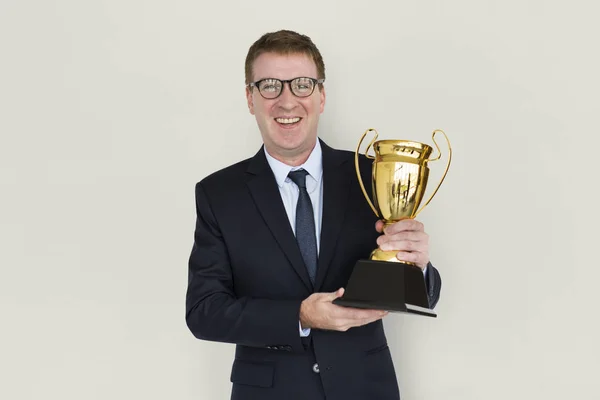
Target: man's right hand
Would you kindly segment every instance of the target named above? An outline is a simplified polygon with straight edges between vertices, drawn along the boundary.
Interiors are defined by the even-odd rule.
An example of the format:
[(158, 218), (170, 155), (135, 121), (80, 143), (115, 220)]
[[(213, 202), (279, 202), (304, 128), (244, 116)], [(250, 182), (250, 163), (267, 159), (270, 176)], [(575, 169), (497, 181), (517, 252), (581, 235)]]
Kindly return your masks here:
[(345, 289), (341, 288), (332, 293), (315, 293), (310, 296), (301, 303), (300, 314), (300, 322), (303, 329), (311, 328), (341, 331), (347, 331), (349, 328), (361, 326), (378, 320), (386, 316), (389, 312), (380, 310), (364, 309), (344, 307), (332, 304), (333, 300), (343, 295)]

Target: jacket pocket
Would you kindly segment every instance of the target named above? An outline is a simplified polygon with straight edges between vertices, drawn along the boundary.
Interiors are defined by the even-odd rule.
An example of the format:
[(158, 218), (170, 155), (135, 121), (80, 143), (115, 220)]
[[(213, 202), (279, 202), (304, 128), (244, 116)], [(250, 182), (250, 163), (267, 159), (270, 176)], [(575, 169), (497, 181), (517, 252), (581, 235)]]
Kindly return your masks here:
[(236, 359), (233, 364), (230, 381), (233, 383), (268, 388), (273, 386), (274, 366), (272, 363), (261, 363)]
[[(390, 350), (387, 344), (384, 344), (373, 348), (367, 351), (363, 359), (363, 365), (365, 376), (367, 383), (365, 389), (377, 392), (386, 388), (393, 391), (393, 387), (397, 386), (395, 370)], [(379, 399), (388, 398), (388, 397), (379, 395), (375, 396), (373, 395), (365, 398), (375, 398)]]

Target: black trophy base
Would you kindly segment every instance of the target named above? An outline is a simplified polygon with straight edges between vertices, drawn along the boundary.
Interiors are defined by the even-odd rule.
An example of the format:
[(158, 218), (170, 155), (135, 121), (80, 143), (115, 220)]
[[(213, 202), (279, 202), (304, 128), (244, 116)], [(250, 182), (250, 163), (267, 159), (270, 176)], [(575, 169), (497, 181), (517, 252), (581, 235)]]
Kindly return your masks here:
[(437, 317), (436, 313), (430, 309), (423, 271), (419, 267), (401, 262), (395, 262), (364, 260), (359, 260), (356, 264), (350, 277), (343, 296), (334, 300), (333, 304), (349, 307), (369, 309), (377, 309), (395, 312), (403, 312), (433, 317)]

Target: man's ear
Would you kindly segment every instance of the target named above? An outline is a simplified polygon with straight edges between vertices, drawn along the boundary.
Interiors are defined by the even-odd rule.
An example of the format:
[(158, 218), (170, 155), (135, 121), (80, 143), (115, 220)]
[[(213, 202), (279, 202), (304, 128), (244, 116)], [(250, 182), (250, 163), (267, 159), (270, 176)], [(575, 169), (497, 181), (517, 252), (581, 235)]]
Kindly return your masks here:
[(249, 111), (253, 116), (254, 114), (254, 108), (253, 101), (252, 88), (246, 86), (246, 95)]
[(320, 90), (320, 113), (323, 113), (326, 100), (326, 98), (325, 87), (323, 86)]

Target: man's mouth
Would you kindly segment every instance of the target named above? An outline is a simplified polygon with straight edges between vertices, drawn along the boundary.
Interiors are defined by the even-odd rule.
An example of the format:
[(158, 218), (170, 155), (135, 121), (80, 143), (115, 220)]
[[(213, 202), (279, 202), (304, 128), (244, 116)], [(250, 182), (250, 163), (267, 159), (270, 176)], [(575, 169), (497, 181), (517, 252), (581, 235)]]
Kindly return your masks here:
[(286, 127), (287, 128), (292, 127), (299, 123), (300, 122), (302, 118), (298, 117), (294, 117), (292, 118), (275, 118), (275, 121), (282, 126)]

